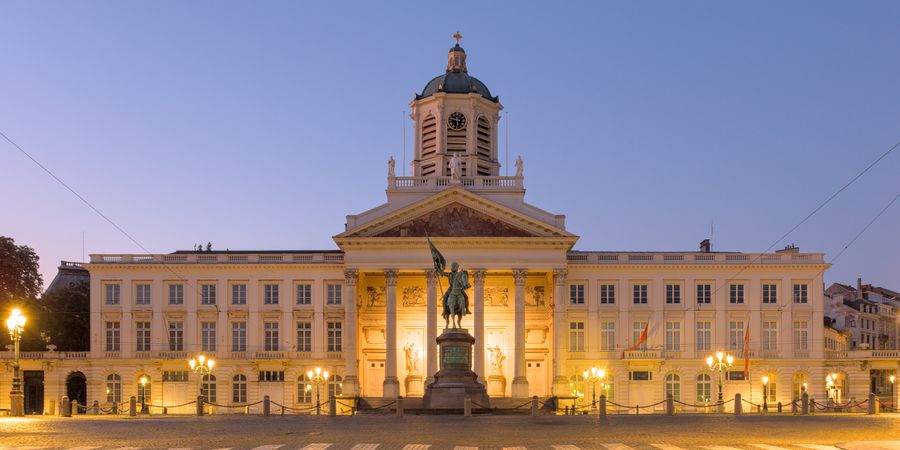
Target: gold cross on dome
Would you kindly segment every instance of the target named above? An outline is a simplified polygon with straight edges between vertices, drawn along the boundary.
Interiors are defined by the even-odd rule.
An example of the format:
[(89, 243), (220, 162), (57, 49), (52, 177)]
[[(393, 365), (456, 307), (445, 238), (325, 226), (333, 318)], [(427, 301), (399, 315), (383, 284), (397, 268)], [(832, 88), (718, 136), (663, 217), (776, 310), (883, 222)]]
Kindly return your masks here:
[(456, 44), (459, 45), (459, 41), (464, 37), (457, 31), (452, 37), (456, 39)]

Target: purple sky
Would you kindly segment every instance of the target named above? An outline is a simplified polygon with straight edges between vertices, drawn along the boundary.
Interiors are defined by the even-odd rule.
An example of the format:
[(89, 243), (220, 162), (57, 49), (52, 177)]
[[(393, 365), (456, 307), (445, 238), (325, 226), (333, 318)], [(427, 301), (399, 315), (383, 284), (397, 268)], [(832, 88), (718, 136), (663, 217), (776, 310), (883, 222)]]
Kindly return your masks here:
[[(210, 241), (219, 249), (331, 249), (347, 215), (384, 202), (386, 159), (402, 157), (401, 120), (414, 93), (443, 70), (453, 31), (461, 31), (471, 73), (485, 82), (510, 114), (510, 159), (523, 155), (529, 203), (566, 216), (569, 230), (581, 236), (577, 250), (694, 250), (715, 222), (714, 250), (760, 252), (900, 138), (900, 2), (641, 2), (562, 4), (509, 2), (398, 3), (274, 2), (19, 2), (1, 3), (0, 128), (153, 252), (167, 252)], [(0, 233), (37, 249), (48, 284), (60, 259), (81, 260), (83, 231), (89, 253), (140, 253), (138, 249), (6, 142), (0, 142)], [(785, 241), (832, 257), (900, 190), (900, 149), (889, 156)], [(827, 273), (826, 282), (864, 280), (900, 289), (900, 205), (893, 206)]]

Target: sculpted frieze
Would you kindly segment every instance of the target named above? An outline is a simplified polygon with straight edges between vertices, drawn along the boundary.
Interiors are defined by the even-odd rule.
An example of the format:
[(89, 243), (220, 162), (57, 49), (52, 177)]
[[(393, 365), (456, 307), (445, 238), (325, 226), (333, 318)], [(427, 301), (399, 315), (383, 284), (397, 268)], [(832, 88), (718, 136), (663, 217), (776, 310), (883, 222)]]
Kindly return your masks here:
[(493, 236), (497, 237), (523, 237), (534, 236), (530, 232), (520, 229), (500, 220), (458, 203), (453, 203), (442, 208), (377, 234), (378, 237), (423, 237), (427, 235), (434, 237)]

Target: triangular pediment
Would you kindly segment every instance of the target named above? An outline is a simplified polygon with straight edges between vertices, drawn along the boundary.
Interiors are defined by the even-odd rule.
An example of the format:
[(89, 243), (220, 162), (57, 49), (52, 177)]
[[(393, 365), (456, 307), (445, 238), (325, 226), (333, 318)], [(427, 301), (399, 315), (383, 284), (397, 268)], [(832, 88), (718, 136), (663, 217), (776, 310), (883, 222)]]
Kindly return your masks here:
[(413, 237), (443, 237), (575, 237), (563, 229), (548, 224), (493, 201), (462, 189), (450, 189), (405, 207), (365, 224), (361, 224), (335, 237), (338, 238), (365, 237), (382, 237), (386, 238)]

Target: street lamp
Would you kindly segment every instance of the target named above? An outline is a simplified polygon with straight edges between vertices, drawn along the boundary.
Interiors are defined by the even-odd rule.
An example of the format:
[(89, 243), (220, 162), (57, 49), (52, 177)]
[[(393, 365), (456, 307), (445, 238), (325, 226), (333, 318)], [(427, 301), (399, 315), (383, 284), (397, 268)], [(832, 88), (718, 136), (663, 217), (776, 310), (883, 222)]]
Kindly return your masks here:
[(316, 414), (320, 415), (321, 410), (320, 393), (320, 386), (326, 382), (327, 382), (329, 376), (329, 372), (320, 368), (321, 367), (316, 367), (316, 368), (307, 372), (307, 376), (310, 382), (312, 382), (315, 387), (316, 393)]
[(891, 398), (892, 406), (897, 410), (898, 405), (894, 402), (896, 402), (894, 395), (894, 386), (896, 379), (895, 375), (889, 375), (889, 380), (891, 384)]
[(595, 409), (596, 405), (596, 384), (598, 381), (603, 382), (606, 377), (605, 371), (603, 369), (599, 369), (593, 366), (590, 370), (586, 370), (583, 372), (583, 376), (586, 382), (590, 382), (592, 387), (592, 399), (591, 410)]
[(139, 381), (141, 385), (141, 414), (148, 414), (149, 412), (148, 407), (146, 403), (146, 396), (147, 392), (146, 387), (149, 380), (146, 375), (140, 377)]
[(706, 362), (710, 369), (716, 371), (718, 374), (718, 401), (719, 405), (723, 405), (723, 375), (733, 364), (734, 359), (732, 355), (728, 354), (727, 355), (720, 351), (715, 354), (715, 357), (711, 355), (706, 358)]
[(10, 337), (14, 345), (14, 373), (10, 395), (11, 404), (10, 411), (10, 416), (24, 416), (24, 394), (22, 390), (20, 374), (19, 353), (20, 343), (26, 319), (19, 308), (14, 308), (6, 322)]
[(762, 408), (764, 412), (768, 411), (767, 403), (768, 405), (768, 384), (769, 380), (768, 376), (763, 375), (762, 379), (763, 389), (763, 408)]
[(198, 374), (198, 396), (202, 396), (202, 380), (204, 376), (210, 374), (212, 371), (215, 363), (212, 358), (207, 358), (205, 355), (201, 354), (196, 358), (190, 358), (189, 363), (190, 369), (194, 372)]

